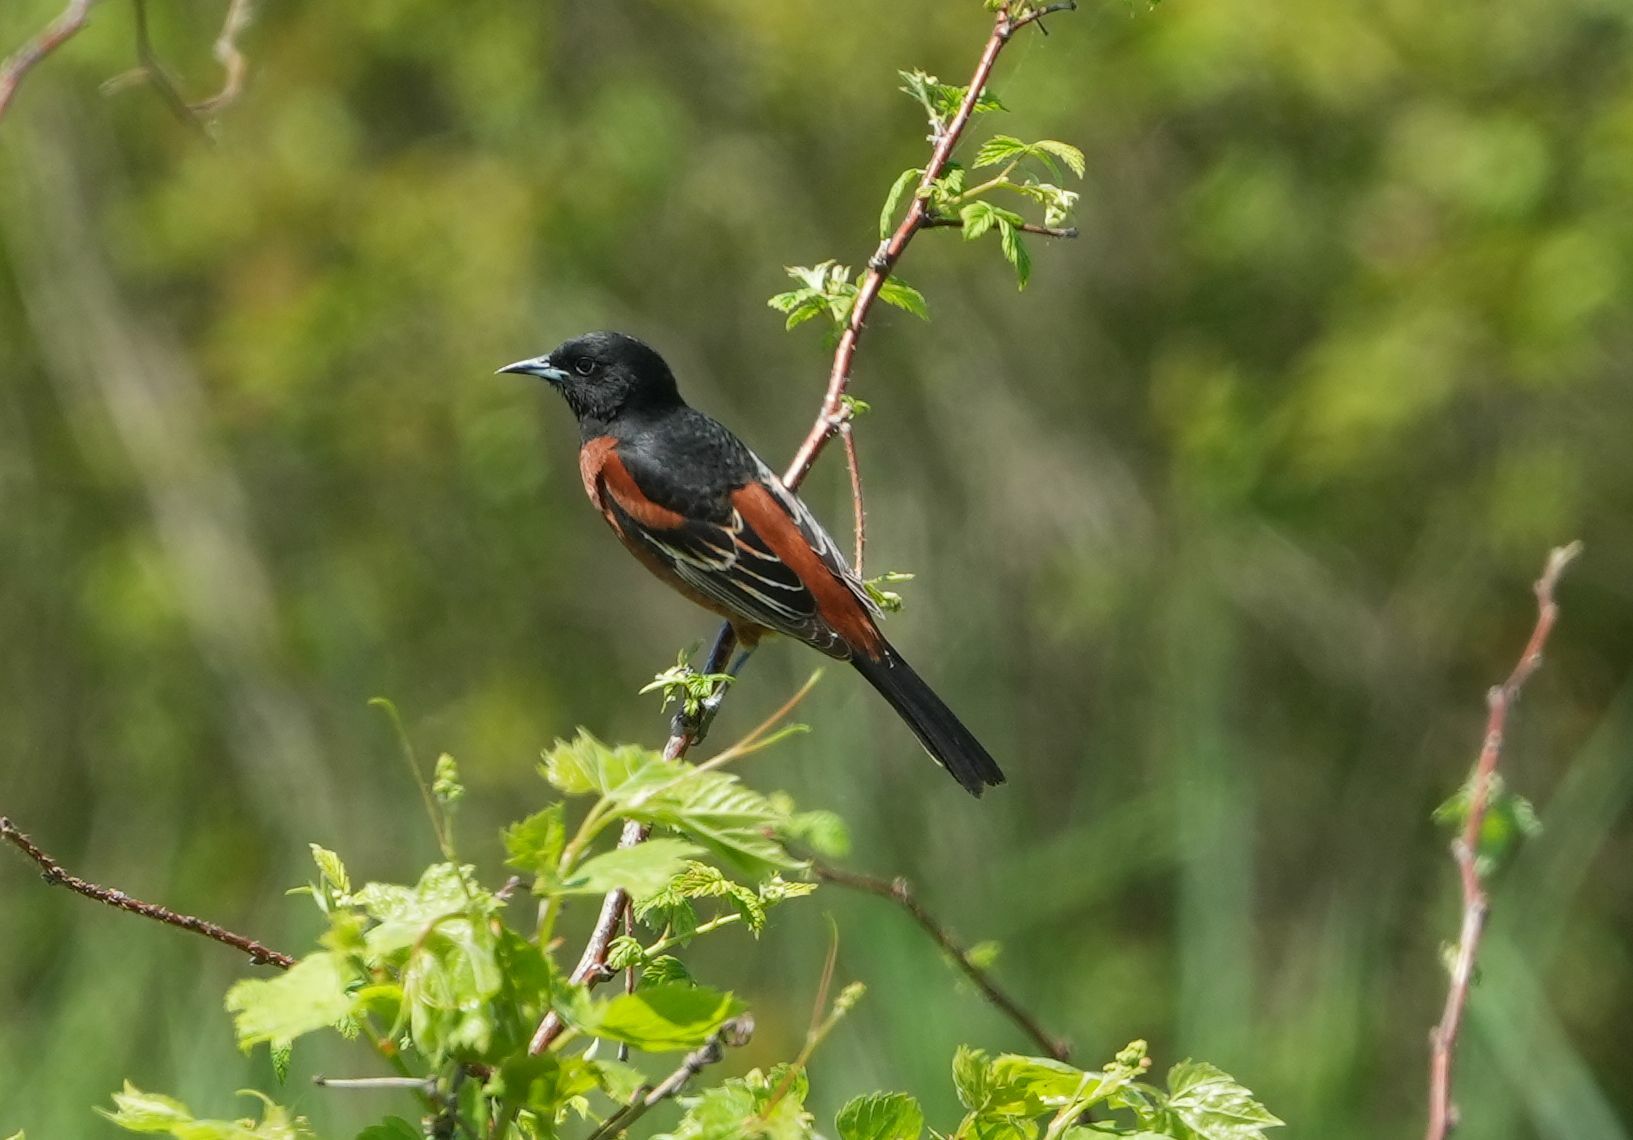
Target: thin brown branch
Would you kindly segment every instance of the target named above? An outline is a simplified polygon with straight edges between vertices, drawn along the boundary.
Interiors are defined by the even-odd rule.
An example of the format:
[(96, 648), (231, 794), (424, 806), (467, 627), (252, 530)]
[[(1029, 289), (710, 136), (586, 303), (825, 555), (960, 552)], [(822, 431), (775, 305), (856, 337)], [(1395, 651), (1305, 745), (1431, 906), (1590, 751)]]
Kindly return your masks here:
[[(925, 199), (916, 196), (901, 224), (871, 258), (833, 359), (828, 385), (816, 420), (782, 477), (788, 489), (796, 491), (833, 435), (846, 423), (844, 400), (861, 332), (879, 292), (914, 235), (930, 221)], [(919, 186), (923, 192), (941, 175), (969, 123), (1001, 51), (1015, 31), (1051, 11), (1073, 6), (1066, 3), (1012, 17), (1008, 4), (999, 10), (961, 106), (937, 137)], [(615, 890), (605, 895), (600, 913), (571, 981), (591, 987), (611, 976), (606, 964), (609, 945), (630, 901), (624, 890)], [(566, 1026), (553, 1011), (544, 1016), (528, 1048), (531, 1054), (543, 1053), (561, 1034)], [(696, 740), (696, 729), (679, 723), (662, 750), (666, 760), (681, 760)], [(859, 470), (851, 463), (853, 497), (857, 513), (857, 564), (860, 569), (863, 540)], [(618, 846), (633, 847), (646, 839), (651, 829), (632, 821), (626, 824)], [(1025, 1025), (1031, 1019), (988, 983), (983, 986), (998, 1006)], [(1034, 1037), (1056, 1056), (1064, 1046), (1047, 1038), (1033, 1023)], [(959, 959), (981, 986), (984, 975), (959, 952)], [(722, 629), (717, 645), (729, 645), (729, 624)]]
[(703, 1045), (688, 1055), (680, 1066), (655, 1087), (640, 1090), (630, 1102), (612, 1115), (589, 1136), (586, 1140), (605, 1140), (624, 1132), (650, 1109), (681, 1092), (689, 1081), (705, 1068), (720, 1061), (727, 1047), (740, 1047), (746, 1044), (752, 1035), (754, 1024), (751, 1016), (745, 1014), (728, 1021)]
[(214, 96), (192, 105), (191, 110), (202, 115), (216, 115), (238, 99), (242, 92), (247, 72), (247, 60), (238, 45), (239, 38), (253, 22), (256, 12), (256, 0), (231, 0), (222, 28), (215, 41), (212, 50), (214, 57), (221, 65), (225, 74), (223, 85)]
[(94, 0), (69, 0), (62, 12), (34, 37), (0, 62), (0, 118), (3, 118), (23, 79), (31, 69), (85, 27)]
[(177, 119), (187, 125), (202, 129), (202, 125), (181, 93), (176, 82), (154, 48), (150, 34), (146, 0), (134, 0), (136, 45), (139, 64), (138, 72), (154, 89)]
[[(1046, 16), (1063, 11), (1075, 11), (1077, 7), (1076, 0), (1062, 0), (1062, 2), (1052, 3), (1029, 12), (1024, 13), (1012, 22), (1011, 32), (1026, 25), (1040, 21)], [(1041, 31), (1043, 25), (1039, 24)]]
[(927, 192), (944, 171), (973, 116), (976, 105), (989, 80), (1000, 53), (1015, 32), (1060, 5), (1013, 16), (1007, 4), (999, 10), (960, 107), (939, 135), (906, 215), (892, 235), (884, 241), (868, 263), (868, 272), (860, 283), (852, 309), (834, 355), (825, 396), (816, 419), (782, 477), (789, 489), (796, 489), (807, 476), (815, 460), (844, 422), (844, 397), (850, 381), (856, 351), (865, 324), (881, 288), (892, 273), (915, 234), (930, 221)]
[[(1013, 227), (1024, 233), (1059, 239), (1075, 239), (1080, 235), (1077, 227), (1053, 227), (1031, 223), (1022, 223)], [(926, 220), (922, 228), (962, 228), (965, 222), (960, 218), (936, 217)]]
[(1479, 842), (1502, 749), (1507, 717), (1527, 681), (1541, 665), (1543, 651), (1559, 613), (1554, 594), (1561, 575), (1581, 551), (1580, 542), (1552, 550), (1542, 575), (1534, 585), (1539, 614), (1521, 657), (1505, 681), (1487, 692), (1488, 713), (1482, 747), (1469, 783), (1468, 810), (1462, 833), (1451, 848), (1459, 871), (1463, 910), (1460, 932), (1441, 1020), (1430, 1033), (1431, 1046), (1428, 1121), (1425, 1140), (1444, 1140), (1456, 1123), (1456, 1110), (1452, 1100), (1453, 1060), (1489, 906), (1478, 856)]
[(24, 853), (38, 865), (44, 879), (104, 904), (195, 933), (232, 947), (248, 955), (253, 963), (274, 965), (286, 970), (295, 964), (295, 959), (249, 938), (208, 921), (134, 898), (120, 890), (99, 885), (71, 874), (40, 848), (8, 818), (0, 817), (0, 837)]
[(851, 490), (854, 521), (854, 558), (852, 569), (858, 578), (862, 577), (866, 538), (865, 510), (862, 484), (853, 425), (847, 419), (840, 428), (845, 454)]
[(906, 879), (887, 880), (838, 868), (812, 860), (811, 871), (821, 881), (870, 894), (892, 901), (902, 908), (959, 967), (989, 1003), (1001, 1012), (1048, 1055), (1062, 1062), (1070, 1060), (1070, 1047), (1065, 1041), (1047, 1032), (1033, 1015), (1026, 1010), (998, 985), (989, 972), (972, 960), (967, 950), (917, 901)]

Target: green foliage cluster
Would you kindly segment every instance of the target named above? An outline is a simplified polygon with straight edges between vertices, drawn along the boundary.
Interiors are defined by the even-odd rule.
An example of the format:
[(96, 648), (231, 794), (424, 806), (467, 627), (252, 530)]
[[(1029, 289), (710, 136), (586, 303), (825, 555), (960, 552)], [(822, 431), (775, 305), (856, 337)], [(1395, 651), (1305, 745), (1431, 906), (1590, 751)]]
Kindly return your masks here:
[[(990, 196), (1000, 190), (1040, 206), (1045, 227), (1061, 227), (1070, 219), (1079, 195), (1039, 178), (1045, 172), (1058, 181), (1064, 168), (1080, 179), (1086, 174), (1086, 157), (1078, 147), (1050, 138), (1030, 143), (999, 133), (979, 145), (971, 169), (1001, 167), (992, 177), (968, 186), (966, 167), (950, 160), (936, 178), (925, 184), (923, 167), (902, 170), (886, 195), (879, 219), (880, 238), (888, 238), (898, 224), (901, 205), (910, 192), (926, 203), (925, 226), (959, 225), (966, 240), (975, 241), (991, 231), (997, 232), (1001, 253), (1014, 269), (1019, 287), (1025, 289), (1033, 263), (1021, 233), (1028, 221), (1017, 211), (995, 204)], [(811, 266), (790, 266), (786, 271), (801, 287), (772, 296), (767, 304), (785, 315), (788, 330), (818, 317), (827, 319), (830, 341), (848, 324), (858, 291), (851, 268), (830, 260)], [(969, 88), (941, 83), (936, 76), (917, 70), (900, 72), (904, 91), (920, 105), (928, 120), (931, 140), (939, 141), (967, 97)], [(928, 321), (930, 315), (924, 296), (892, 275), (881, 284), (878, 299)], [(997, 96), (984, 89), (972, 103), (972, 117), (1007, 109)]]
[[(718, 1057), (722, 1041), (743, 1036), (743, 1000), (695, 978), (678, 952), (731, 925), (759, 936), (776, 907), (816, 891), (788, 844), (796, 839), (827, 854), (844, 851), (846, 829), (830, 812), (797, 812), (786, 796), (755, 793), (720, 763), (757, 742), (748, 741), (695, 766), (636, 746), (608, 746), (582, 730), (545, 753), (539, 772), (561, 798), (504, 830), (505, 863), (526, 880), (525, 897), (538, 904), (532, 920), (515, 919), (519, 882), (490, 889), (471, 864), (438, 861), (412, 884), (354, 883), (338, 853), (311, 845), (318, 877), (303, 888), (327, 922), (319, 946), (276, 978), (239, 980), (225, 996), (241, 1049), (268, 1045), (281, 1080), (298, 1039), (323, 1031), (366, 1041), (422, 1099), (423, 1126), (392, 1116), (361, 1131), (356, 1140), (456, 1133), (535, 1140), (623, 1131), (621, 1116), (653, 1091), (642, 1069), (600, 1053), (604, 1041), (651, 1055), (695, 1051), (688, 1078)], [(960, 1049), (952, 1069), (966, 1115), (953, 1131), (930, 1133), (951, 1140), (1084, 1140), (1105, 1135), (1183, 1140), (1262, 1140), (1262, 1129), (1279, 1123), (1242, 1088), (1213, 1067), (1186, 1062), (1170, 1072), (1165, 1092), (1138, 1080), (1148, 1065), (1142, 1041), (1097, 1073), (1053, 1061)], [(725, 1079), (678, 1099), (685, 1113), (664, 1140), (814, 1140), (818, 1134), (805, 1104), (810, 1056), (863, 995), (855, 982), (843, 988), (794, 1061)], [(606, 970), (639, 972), (640, 986), (605, 997), (569, 980), (555, 957), (558, 922), (566, 899), (617, 890), (629, 893), (643, 935), (622, 934), (608, 948)], [(187, 1140), (291, 1140), (315, 1135), (306, 1121), (266, 1096), (260, 1120), (198, 1120), (182, 1102), (127, 1084), (103, 1115), (130, 1132), (169, 1134)], [(849, 1101), (835, 1121), (839, 1140), (916, 1140), (924, 1134), (924, 1114), (911, 1096), (877, 1093)], [(456, 763), (445, 754), (437, 761), (433, 806), (437, 835), (453, 854), (453, 807), (464, 795)], [(636, 846), (607, 845), (611, 832), (632, 821), (661, 831)], [(542, 1054), (529, 1052), (535, 1029), (548, 1013), (565, 1027)], [(1095, 1107), (1127, 1115), (1125, 1125), (1089, 1117)]]

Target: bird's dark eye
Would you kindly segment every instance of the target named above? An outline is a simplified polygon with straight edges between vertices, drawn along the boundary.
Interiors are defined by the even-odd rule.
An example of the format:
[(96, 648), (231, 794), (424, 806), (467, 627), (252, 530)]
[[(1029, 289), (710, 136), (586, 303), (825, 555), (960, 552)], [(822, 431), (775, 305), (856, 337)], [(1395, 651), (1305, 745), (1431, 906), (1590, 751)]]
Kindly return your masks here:
[(574, 363), (573, 368), (576, 373), (581, 376), (587, 377), (593, 374), (596, 369), (596, 363), (592, 360), (583, 357)]

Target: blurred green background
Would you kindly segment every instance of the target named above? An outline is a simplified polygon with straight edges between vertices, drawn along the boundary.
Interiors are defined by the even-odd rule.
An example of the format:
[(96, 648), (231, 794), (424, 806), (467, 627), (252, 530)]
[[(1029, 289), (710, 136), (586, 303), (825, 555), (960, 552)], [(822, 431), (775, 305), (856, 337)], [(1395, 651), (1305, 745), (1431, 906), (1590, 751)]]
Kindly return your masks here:
[[(1243, 1079), (1302, 1137), (1413, 1135), (1421, 1127), (1427, 1030), (1445, 993), (1439, 946), (1456, 932), (1455, 876), (1429, 811), (1462, 780), (1480, 738), (1484, 687), (1508, 671), (1534, 615), (1528, 588), (1551, 544), (1583, 538), (1548, 665), (1524, 695), (1504, 764), (1548, 828), (1503, 874), (1459, 1071), (1467, 1137), (1625, 1137), (1633, 1116), (1633, 384), (1633, 12), (1624, 1), (1170, 0), (1151, 14), (1105, 0), (1012, 45), (994, 85), (1012, 111), (991, 129), (1072, 140), (1090, 154), (1077, 242), (1041, 245), (1024, 295), (993, 249), (934, 232), (914, 243), (902, 275), (930, 297), (933, 325), (890, 310), (874, 318), (856, 376), (870, 517), (869, 569), (918, 572), (890, 634), (987, 741), (1012, 782), (978, 803), (933, 769), (880, 701), (834, 669), (801, 713), (816, 731), (749, 763), (748, 779), (851, 820), (857, 868), (905, 876), (966, 940), (1000, 939), (999, 975), (1091, 1066), (1143, 1035), (1162, 1064), (1202, 1056)], [(589, 327), (627, 328), (661, 348), (691, 396), (779, 464), (809, 426), (827, 368), (816, 333), (786, 334), (765, 303), (789, 265), (868, 256), (882, 193), (926, 148), (896, 67), (964, 80), (987, 27), (975, 0), (643, 0), (614, 4), (357, 0), (267, 6), (245, 41), (253, 82), (209, 147), (144, 89), (99, 95), (99, 82), (133, 65), (131, 8), (118, 2), (26, 81), (0, 140), (0, 808), (78, 872), (300, 950), (319, 928), (309, 905), (282, 892), (308, 877), (307, 841), (338, 849), (357, 877), (412, 879), (435, 848), (374, 695), (395, 699), (424, 761), (447, 749), (468, 775), (463, 847), (498, 880), (497, 828), (541, 803), (537, 750), (581, 723), (606, 739), (660, 740), (657, 704), (633, 692), (713, 623), (645, 576), (582, 499), (568, 414), (543, 388), (491, 370)], [(238, 1058), (220, 995), (250, 968), (225, 949), (52, 890), (11, 854), (0, 860), (0, 1130), (42, 1139), (113, 1134), (89, 1113), (125, 1077), (227, 1115), (234, 1087), (273, 1084), (264, 1056)], [(812, 1070), (820, 1111), (873, 1087), (909, 1087), (948, 1119), (953, 1046), (1029, 1049), (888, 905), (828, 890), (697, 966), (745, 993), (761, 1029), (738, 1065), (790, 1056), (805, 1028), (833, 913), (841, 929), (840, 972), (872, 990)], [(301, 1050), (286, 1098), (335, 1136), (395, 1102), (310, 1088), (307, 1075), (375, 1072), (366, 1050)], [(220, 0), (156, 7), (154, 37), (191, 96), (213, 92)], [(779, 703), (818, 659), (777, 644), (759, 654), (715, 731), (728, 740)], [(849, 534), (842, 464), (828, 456), (806, 489), (818, 513)], [(56, 0), (13, 0), (0, 13), (0, 43), (16, 45), (54, 12)]]

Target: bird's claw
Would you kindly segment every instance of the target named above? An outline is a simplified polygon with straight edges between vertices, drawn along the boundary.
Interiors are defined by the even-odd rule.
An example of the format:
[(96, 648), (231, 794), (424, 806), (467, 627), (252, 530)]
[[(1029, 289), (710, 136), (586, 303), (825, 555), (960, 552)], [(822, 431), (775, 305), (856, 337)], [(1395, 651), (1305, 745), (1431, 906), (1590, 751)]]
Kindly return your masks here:
[(689, 715), (684, 708), (674, 716), (671, 730), (673, 735), (686, 737), (692, 745), (703, 743), (723, 698), (724, 688), (700, 702), (696, 713)]

